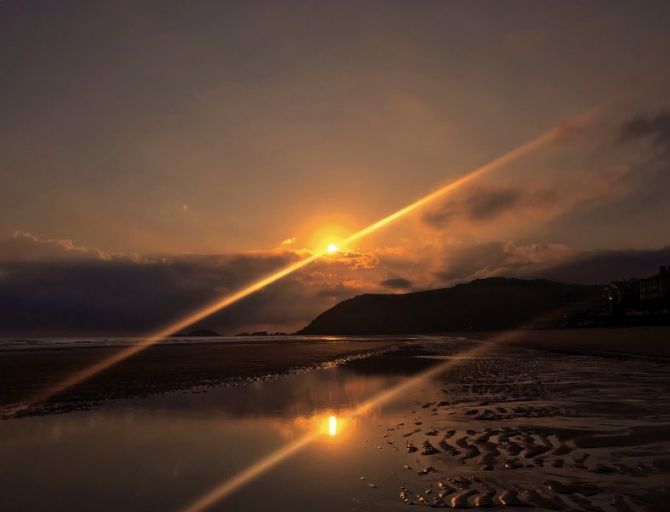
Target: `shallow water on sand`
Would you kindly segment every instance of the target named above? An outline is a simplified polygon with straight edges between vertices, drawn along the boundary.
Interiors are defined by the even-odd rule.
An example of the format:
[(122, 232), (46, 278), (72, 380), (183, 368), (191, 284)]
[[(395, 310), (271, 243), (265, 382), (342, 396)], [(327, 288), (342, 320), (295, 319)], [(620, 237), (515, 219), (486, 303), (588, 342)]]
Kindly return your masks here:
[[(411, 510), (408, 503), (444, 506), (504, 506), (503, 502), (544, 509), (623, 511), (667, 510), (668, 502), (663, 490), (670, 474), (670, 365), (653, 361), (609, 359), (500, 348), (469, 356), (461, 352), (480, 345), (454, 340), (437, 345), (427, 340), (424, 355), (382, 356), (345, 365), (236, 386), (215, 388), (201, 393), (173, 393), (151, 398), (117, 401), (95, 410), (0, 421), (0, 474), (2, 510), (38, 511), (45, 510), (180, 510), (271, 453), (308, 434), (318, 432), (312, 442), (213, 505), (209, 510), (259, 511), (271, 509), (340, 511)], [(428, 365), (451, 360), (454, 366), (440, 376), (423, 381), (391, 401), (372, 407), (368, 413), (346, 421), (347, 413), (367, 399), (402, 382)], [(329, 417), (336, 417), (334, 431), (329, 432)]]
[[(243, 386), (229, 386), (198, 393), (173, 393), (153, 398), (116, 401), (105, 407), (87, 411), (0, 421), (0, 480), (2, 488), (2, 510), (30, 511), (45, 510), (178, 510), (203, 493), (274, 450), (322, 425), (332, 415), (338, 415), (398, 381), (400, 376), (368, 376), (339, 366), (255, 382)], [(360, 490), (358, 478), (351, 479), (353, 467), (382, 466), (384, 461), (378, 457), (359, 465), (361, 445), (366, 444), (366, 429), (351, 424), (344, 426), (339, 422), (337, 436), (325, 434), (304, 450), (216, 506), (212, 510), (266, 510), (271, 503), (282, 503), (289, 509), (310, 508), (317, 501), (326, 500), (322, 510), (348, 510), (355, 490)], [(373, 421), (374, 414), (365, 420)]]

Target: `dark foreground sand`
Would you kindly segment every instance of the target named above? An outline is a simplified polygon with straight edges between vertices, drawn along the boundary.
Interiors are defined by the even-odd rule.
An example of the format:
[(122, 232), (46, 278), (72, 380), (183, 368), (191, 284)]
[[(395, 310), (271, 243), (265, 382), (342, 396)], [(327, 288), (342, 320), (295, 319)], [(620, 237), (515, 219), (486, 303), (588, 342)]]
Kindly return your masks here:
[[(131, 398), (172, 391), (200, 389), (227, 383), (236, 383), (308, 369), (324, 365), (335, 364), (388, 348), (392, 344), (389, 340), (351, 341), (335, 341), (293, 338), (285, 340), (275, 338), (265, 342), (242, 341), (238, 343), (203, 343), (191, 342), (154, 345), (70, 390), (54, 397), (45, 403), (39, 403), (24, 413), (28, 415), (53, 413), (86, 408), (108, 399)], [(96, 347), (14, 350), (0, 351), (0, 418), (15, 405), (23, 403), (60, 380), (119, 351), (122, 347)]]
[(541, 330), (525, 330), (502, 332), (472, 332), (459, 334), (472, 339), (483, 340), (502, 340), (507, 344), (532, 348), (573, 353), (635, 355), (670, 358), (670, 327), (628, 327), (626, 328), (593, 328), (571, 329)]
[[(104, 400), (139, 397), (157, 393), (208, 387), (221, 384), (239, 382), (292, 372), (360, 357), (403, 343), (403, 339), (383, 338), (351, 339), (341, 338), (335, 340), (292, 337), (284, 339), (214, 343), (189, 342), (155, 345), (76, 387), (30, 409), (24, 414), (42, 414), (86, 408)], [(570, 353), (633, 355), (670, 358), (670, 327), (610, 329), (532, 330), (527, 331), (466, 333), (462, 335), (475, 340), (505, 340), (503, 344)], [(64, 378), (117, 352), (122, 348), (94, 346), (19, 350), (0, 350), (0, 415)]]
[[(395, 493), (407, 505), (452, 508), (489, 508), (586, 511), (597, 512), (641, 512), (670, 510), (670, 365), (667, 360), (643, 357), (621, 358), (534, 350), (519, 346), (491, 344), (485, 351), (476, 350), (468, 356), (468, 341), (437, 351), (435, 355), (421, 358), (456, 363), (437, 379), (438, 385), (418, 391), (416, 406), (378, 426), (378, 448), (390, 447), (398, 452), (396, 472), (400, 479)], [(599, 347), (592, 339), (591, 347)]]
[[(360, 487), (368, 510), (411, 510), (421, 506), (453, 508), (480, 508), (554, 510), (601, 512), (670, 511), (670, 364), (665, 343), (669, 329), (605, 329), (505, 332), (503, 344), (433, 337), (411, 340), (378, 339), (337, 341), (302, 339), (231, 343), (182, 343), (155, 346), (30, 412), (43, 414), (85, 408), (108, 399), (134, 397), (170, 391), (204, 388), (341, 363), (348, 373), (412, 376), (438, 363), (453, 362), (443, 373), (414, 387), (404, 404), (369, 423), (372, 453), (361, 450), (359, 460), (352, 463), (350, 476)], [(0, 404), (5, 407), (21, 401), (64, 376), (120, 349), (98, 348), (37, 349), (0, 352)], [(392, 463), (384, 463), (378, 474), (358, 472), (357, 464), (392, 453)], [(476, 338), (499, 339), (492, 332)]]

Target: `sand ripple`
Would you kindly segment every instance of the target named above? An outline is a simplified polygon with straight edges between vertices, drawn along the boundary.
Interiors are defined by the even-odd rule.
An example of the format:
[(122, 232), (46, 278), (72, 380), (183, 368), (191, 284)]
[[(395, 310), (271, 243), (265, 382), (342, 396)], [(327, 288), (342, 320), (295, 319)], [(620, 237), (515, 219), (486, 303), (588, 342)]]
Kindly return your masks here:
[[(468, 360), (444, 376), (437, 396), (423, 396), (423, 407), (407, 413), (407, 426), (393, 432), (400, 438), (410, 435), (422, 449), (407, 441), (408, 455), (413, 461), (430, 460), (431, 466), (404, 482), (400, 496), (406, 504), (453, 508), (492, 508), (501, 507), (614, 512), (670, 511), (670, 497), (667, 490), (670, 472), (670, 364), (639, 359), (612, 359), (541, 352), (516, 348), (499, 348), (495, 353)], [(422, 433), (414, 427), (420, 424), (425, 429)]]

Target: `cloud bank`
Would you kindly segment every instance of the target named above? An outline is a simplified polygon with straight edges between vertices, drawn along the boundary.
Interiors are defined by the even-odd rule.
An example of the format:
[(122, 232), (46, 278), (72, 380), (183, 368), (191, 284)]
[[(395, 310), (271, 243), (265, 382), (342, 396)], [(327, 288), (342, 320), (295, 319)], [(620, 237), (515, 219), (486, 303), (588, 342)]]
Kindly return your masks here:
[[(570, 153), (557, 168), (544, 172), (545, 160), (533, 161), (519, 177), (508, 171), (502, 181), (489, 180), (469, 186), (432, 207), (394, 233), (392, 246), (384, 245), (384, 238), (374, 240), (374, 248), (354, 248), (326, 257), (201, 322), (193, 328), (211, 328), (227, 334), (251, 330), (296, 331), (334, 303), (361, 293), (393, 293), (448, 286), (461, 282), (493, 276), (541, 277), (565, 282), (594, 283), (653, 274), (660, 265), (670, 265), (670, 241), (667, 236), (667, 177), (664, 172), (670, 157), (670, 111), (661, 109), (652, 114), (636, 114), (603, 129), (605, 139), (575, 131), (562, 143), (584, 149), (588, 157), (576, 158)], [(0, 335), (113, 334), (144, 334), (306, 256), (297, 238), (286, 238), (275, 250), (228, 254), (173, 254), (154, 256), (105, 252), (67, 239), (43, 238), (21, 231), (0, 240)], [(645, 224), (657, 241), (654, 249), (632, 249), (640, 223), (635, 212), (644, 210), (647, 220), (652, 206), (658, 222)], [(613, 250), (595, 250), (584, 245), (594, 231), (601, 238), (610, 232)], [(605, 156), (597, 152), (609, 147)]]
[[(233, 291), (300, 258), (300, 254), (288, 251), (231, 255), (187, 255), (164, 257), (112, 256), (62, 240), (44, 240), (22, 233), (0, 242), (0, 323), (3, 335), (103, 335), (124, 334), (141, 335), (201, 306), (215, 298)], [(396, 264), (382, 252), (375, 254), (352, 253), (316, 263), (219, 312), (194, 327), (212, 328), (227, 334), (248, 330), (297, 330), (318, 314), (343, 299), (365, 292), (401, 292), (421, 288), (421, 282), (435, 287), (495, 275), (551, 278), (559, 281), (596, 283), (627, 277), (650, 275), (659, 265), (670, 264), (670, 248), (644, 251), (602, 251), (578, 254), (559, 244), (521, 243), (507, 241), (451, 248), (436, 268), (427, 267), (401, 277), (408, 267)]]

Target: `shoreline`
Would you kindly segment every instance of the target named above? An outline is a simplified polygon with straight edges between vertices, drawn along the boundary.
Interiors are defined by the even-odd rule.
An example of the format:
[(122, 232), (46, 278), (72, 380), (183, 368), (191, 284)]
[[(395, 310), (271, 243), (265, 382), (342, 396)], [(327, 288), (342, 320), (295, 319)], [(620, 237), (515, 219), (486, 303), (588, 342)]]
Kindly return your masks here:
[[(342, 364), (353, 359), (366, 358), (403, 345), (411, 336), (386, 336), (374, 337), (313, 337), (293, 336), (234, 342), (227, 340), (187, 341), (155, 345), (75, 388), (31, 409), (26, 415), (59, 413), (91, 407), (108, 400), (136, 398), (171, 392), (179, 392), (197, 388), (204, 389), (230, 384), (236, 384), (332, 365)], [(463, 332), (445, 334), (444, 346), (448, 345), (446, 338), (460, 337), (475, 341), (488, 342), (503, 338), (498, 344), (552, 352), (608, 357), (670, 359), (670, 327), (628, 327), (624, 328), (604, 328)], [(0, 413), (25, 400), (63, 378), (120, 350), (122, 346), (77, 346), (57, 347), (45, 345), (22, 350), (0, 350), (0, 372), (3, 376), (3, 387), (0, 391)], [(412, 364), (408, 360), (397, 364)]]
[[(197, 388), (208, 388), (231, 383), (248, 382), (269, 376), (293, 373), (326, 365), (338, 365), (350, 360), (371, 355), (388, 349), (395, 344), (389, 340), (358, 340), (287, 340), (280, 345), (275, 341), (264, 343), (202, 343), (156, 344), (111, 368), (31, 409), (21, 416), (57, 413), (89, 408), (107, 400), (137, 398), (170, 392), (177, 392)], [(0, 351), (0, 373), (3, 377), (3, 385), (0, 391), (0, 419), (3, 411), (23, 402), (69, 375), (93, 364), (123, 349), (123, 347), (86, 346)]]

